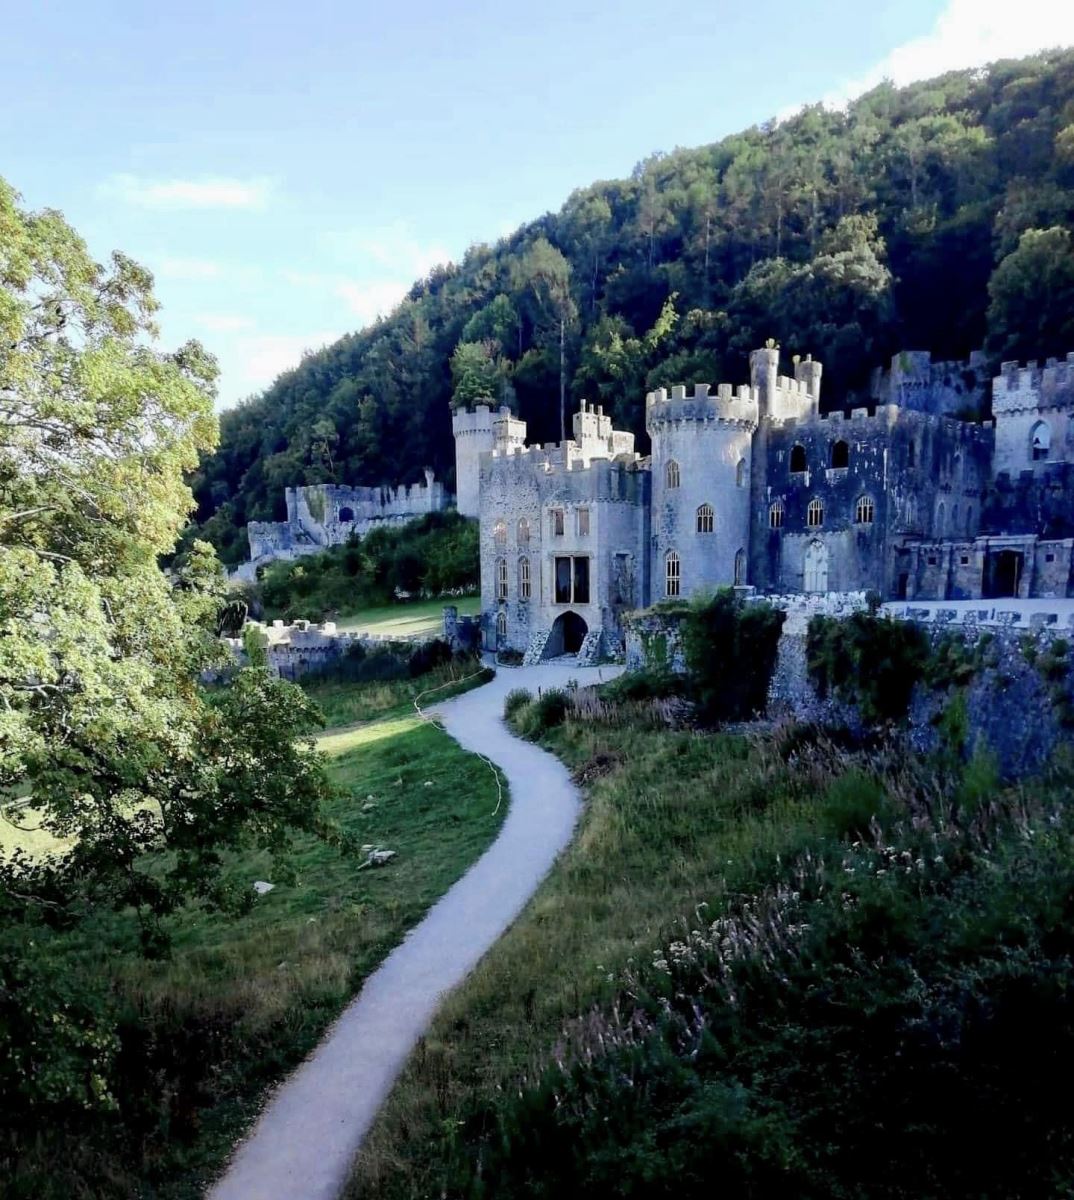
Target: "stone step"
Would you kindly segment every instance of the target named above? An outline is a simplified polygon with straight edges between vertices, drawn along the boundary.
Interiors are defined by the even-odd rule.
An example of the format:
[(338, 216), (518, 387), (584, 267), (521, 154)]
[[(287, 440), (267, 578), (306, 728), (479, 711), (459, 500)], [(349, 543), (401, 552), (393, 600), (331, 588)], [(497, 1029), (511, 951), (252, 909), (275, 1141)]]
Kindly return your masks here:
[(533, 633), (528, 647), (524, 654), (522, 662), (524, 666), (530, 666), (538, 664), (542, 659), (546, 645), (549, 639), (551, 631), (545, 630)]
[(594, 666), (598, 664), (601, 654), (602, 630), (590, 630), (586, 634), (577, 655), (577, 666)]

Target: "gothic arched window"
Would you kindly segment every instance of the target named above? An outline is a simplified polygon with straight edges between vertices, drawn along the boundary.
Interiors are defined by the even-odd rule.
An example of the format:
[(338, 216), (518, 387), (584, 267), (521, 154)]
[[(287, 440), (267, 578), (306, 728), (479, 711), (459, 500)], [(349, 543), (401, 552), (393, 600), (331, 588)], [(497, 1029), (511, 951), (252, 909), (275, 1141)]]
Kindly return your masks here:
[(1032, 427), (1030, 438), (1031, 461), (1043, 461), (1048, 459), (1051, 445), (1051, 430), (1049, 425), (1046, 421), (1040, 420)]
[(667, 553), (665, 561), (665, 593), (667, 597), (676, 597), (680, 595), (681, 583), (680, 559), (677, 553), (672, 550)]
[(745, 487), (747, 480), (747, 467), (745, 458), (740, 458), (736, 467), (736, 486), (741, 487)]
[(495, 523), (493, 529), (493, 535), (495, 546), (502, 547), (506, 545), (507, 535), (506, 522), (502, 519), (498, 519)]
[(823, 524), (824, 516), (824, 509), (822, 501), (818, 498), (814, 498), (809, 503), (807, 507), (807, 526), (811, 528), (819, 527)]
[(507, 614), (502, 611), (497, 614), (496, 623), (496, 630), (497, 646), (501, 645), (506, 638), (507, 634)]
[(784, 516), (784, 506), (782, 500), (778, 500), (771, 504), (769, 511), (769, 522), (770, 528), (777, 529), (782, 527)]
[(530, 559), (524, 556), (520, 558), (518, 566), (519, 572), (519, 599), (524, 601), (530, 599), (532, 592)]
[(506, 559), (501, 557), (496, 560), (496, 589), (497, 599), (502, 600), (507, 599), (508, 593), (508, 575)]
[(696, 529), (697, 533), (710, 534), (714, 532), (714, 510), (711, 504), (704, 503), (697, 509), (696, 516)]
[(875, 507), (873, 499), (868, 496), (860, 496), (856, 502), (855, 515), (855, 523), (860, 524), (873, 524), (875, 516)]
[(848, 468), (849, 464), (849, 446), (847, 442), (843, 440), (838, 440), (832, 445), (830, 453), (830, 467), (834, 469)]
[(790, 471), (793, 473), (804, 473), (807, 469), (807, 463), (805, 447), (801, 444), (797, 444), (792, 447), (790, 458)]
[(520, 547), (529, 546), (530, 536), (530, 525), (528, 519), (524, 517), (518, 520), (517, 527), (517, 542)]
[(665, 473), (665, 480), (667, 489), (679, 488), (681, 483), (681, 476), (679, 464), (676, 460), (671, 460), (666, 464)]
[(734, 566), (734, 581), (736, 586), (742, 586), (746, 584), (746, 555), (744, 549), (740, 549), (736, 552)]

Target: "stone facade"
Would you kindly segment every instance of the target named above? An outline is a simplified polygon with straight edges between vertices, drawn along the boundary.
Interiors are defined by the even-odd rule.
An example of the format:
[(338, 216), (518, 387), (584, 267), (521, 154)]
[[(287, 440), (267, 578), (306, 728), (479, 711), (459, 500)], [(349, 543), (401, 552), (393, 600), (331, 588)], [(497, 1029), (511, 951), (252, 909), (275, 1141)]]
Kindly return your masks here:
[(426, 471), (424, 484), (392, 488), (327, 485), (287, 488), (285, 493), (287, 518), (284, 522), (250, 522), (247, 528), (251, 559), (237, 569), (236, 578), (256, 580), (258, 567), (277, 559), (290, 560), (347, 542), (352, 537), (361, 538), (377, 527), (402, 525), (418, 516), (445, 509), (450, 499), (443, 485), (435, 480), (431, 471)]
[(574, 438), (561, 445), (525, 447), (525, 423), (487, 406), (455, 414), (460, 510), (475, 513), (481, 522), (482, 622), (486, 646), (517, 648), (531, 661), (577, 650), (581, 640), (616, 652), (622, 645), (624, 612), (733, 584), (775, 594), (875, 591), (888, 600), (1071, 595), (1074, 564), (1074, 354), (1044, 367), (1004, 364), (990, 391), (994, 420), (974, 419), (988, 410), (983, 359), (937, 364), (918, 352), (895, 356), (890, 372), (875, 379), (874, 394), (887, 402), (825, 414), (820, 411), (822, 364), (795, 358), (792, 375), (780, 374), (779, 351), (771, 346), (751, 353), (749, 385), (661, 389), (645, 398), (651, 457), (635, 454), (632, 435), (612, 429), (610, 419), (584, 402), (574, 419)]

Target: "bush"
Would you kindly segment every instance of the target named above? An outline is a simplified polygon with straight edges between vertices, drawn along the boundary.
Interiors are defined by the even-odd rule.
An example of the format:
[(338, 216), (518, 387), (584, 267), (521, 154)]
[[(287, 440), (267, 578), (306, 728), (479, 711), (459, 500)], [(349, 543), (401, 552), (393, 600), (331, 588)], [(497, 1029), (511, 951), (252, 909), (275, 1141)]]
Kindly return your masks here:
[(444, 639), (435, 639), (428, 642), (423, 643), (413, 650), (409, 658), (408, 669), (411, 677), (416, 677), (452, 660), (451, 646)]
[(504, 719), (509, 720), (517, 714), (519, 710), (532, 701), (533, 697), (529, 689), (519, 688), (508, 691), (504, 703)]
[(776, 660), (779, 639), (786, 614), (765, 602), (745, 602), (729, 590), (722, 590), (709, 600), (690, 609), (683, 623), (682, 636), (684, 655), (699, 717), (705, 722), (748, 719), (765, 712), (769, 686)]
[(508, 647), (498, 651), (496, 655), (496, 660), (500, 665), (515, 666), (521, 665), (524, 657), (524, 653), (516, 649)]
[(643, 701), (683, 695), (688, 683), (684, 677), (669, 671), (646, 669), (625, 673), (603, 686), (601, 694), (604, 699), (614, 703)]
[(550, 689), (538, 697), (533, 706), (535, 720), (538, 733), (547, 731), (563, 723), (566, 717), (569, 705), (569, 699), (567, 693), (560, 689)]

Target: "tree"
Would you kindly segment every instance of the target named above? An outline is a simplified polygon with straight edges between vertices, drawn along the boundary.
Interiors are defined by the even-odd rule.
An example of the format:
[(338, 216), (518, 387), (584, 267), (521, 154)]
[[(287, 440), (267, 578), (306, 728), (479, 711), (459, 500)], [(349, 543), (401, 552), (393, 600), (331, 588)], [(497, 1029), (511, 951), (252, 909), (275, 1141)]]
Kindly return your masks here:
[(476, 402), (492, 400), (509, 405), (512, 399), (509, 364), (495, 353), (494, 342), (459, 342), (451, 357), (451, 370), (453, 385), (452, 405), (457, 408), (465, 407)]
[(530, 247), (520, 262), (516, 273), (518, 282), (528, 290), (534, 301), (539, 315), (539, 322), (553, 333), (558, 343), (560, 397), (560, 440), (566, 440), (566, 390), (567, 384), (566, 343), (568, 330), (572, 327), (578, 315), (571, 289), (571, 265), (561, 252), (544, 237), (539, 237)]
[(988, 347), (1001, 359), (1019, 359), (1064, 353), (1074, 346), (1074, 243), (1069, 230), (1057, 226), (1046, 229), (1030, 229), (1023, 233), (1016, 248), (998, 264), (989, 282)]
[[(248, 900), (228, 887), (221, 872), (224, 852), (252, 843), (282, 853), (293, 829), (323, 829), (319, 808), (327, 783), (308, 734), (317, 715), (300, 692), (256, 667), (237, 671), (229, 685), (211, 691), (201, 684), (202, 674), (227, 665), (215, 632), (225, 581), (210, 547), (199, 541), (167, 577), (157, 561), (173, 548), (193, 501), (182, 477), (217, 440), (212, 405), (215, 361), (193, 342), (168, 355), (153, 348), (155, 302), (150, 274), (120, 253), (102, 267), (58, 212), (24, 212), (14, 191), (0, 179), (0, 819), (31, 819), (71, 845), (67, 852), (36, 863), (17, 853), (0, 860), (1, 990), (31, 988), (38, 1007), (52, 1003), (36, 960), (47, 955), (48, 930), (104, 905), (136, 908), (147, 949), (161, 949), (158, 918), (194, 896), (219, 904)], [(31, 1104), (53, 1085), (48, 1046), (15, 1046), (19, 1026), (0, 1021), (0, 1086)], [(70, 1102), (92, 1104), (101, 1101), (101, 1071), (82, 1062)], [(57, 1055), (99, 1059), (101, 1039), (90, 1033), (57, 1043)]]

